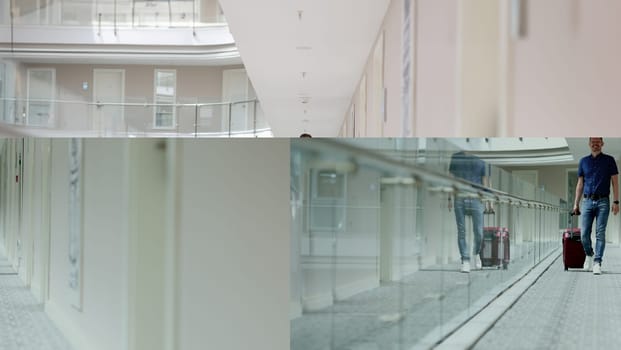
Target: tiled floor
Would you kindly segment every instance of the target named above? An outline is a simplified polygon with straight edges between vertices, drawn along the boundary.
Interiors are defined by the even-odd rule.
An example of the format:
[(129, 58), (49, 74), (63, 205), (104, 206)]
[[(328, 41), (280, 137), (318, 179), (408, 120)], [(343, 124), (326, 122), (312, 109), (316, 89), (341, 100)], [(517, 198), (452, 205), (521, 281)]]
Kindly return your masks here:
[(15, 274), (7, 260), (0, 256), (0, 350), (68, 350), (73, 349), (43, 311), (43, 306), (36, 301), (29, 289), (25, 287), (19, 277)]
[(499, 284), (534, 264), (534, 250), (515, 248), (515, 255), (507, 271), (489, 268), (467, 274), (459, 273), (459, 265), (424, 269), (413, 274), (399, 283), (388, 283), (369, 291), (361, 293), (324, 309), (314, 312), (308, 312), (291, 322), (291, 349), (296, 350), (353, 350), (380, 349), (401, 350), (409, 349), (431, 331), (439, 327), (464, 311), (469, 312), (469, 306)]
[(605, 251), (602, 275), (596, 276), (591, 273), (578, 270), (563, 271), (562, 257), (556, 261), (541, 277), (495, 324), (475, 345), (475, 349), (617, 349), (621, 343), (621, 262), (621, 247), (608, 245)]

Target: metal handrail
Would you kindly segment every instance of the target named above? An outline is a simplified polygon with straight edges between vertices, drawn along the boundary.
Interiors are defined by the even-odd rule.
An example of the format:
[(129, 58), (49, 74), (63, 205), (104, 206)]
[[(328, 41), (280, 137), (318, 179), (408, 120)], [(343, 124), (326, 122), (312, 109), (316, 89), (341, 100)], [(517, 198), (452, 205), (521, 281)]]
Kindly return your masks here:
[(43, 102), (50, 103), (73, 104), (78, 104), (98, 106), (130, 106), (155, 107), (164, 106), (171, 107), (169, 106), (178, 107), (197, 107), (220, 106), (243, 104), (257, 102), (259, 100), (254, 99), (235, 101), (228, 101), (208, 103), (151, 103), (113, 102), (102, 102), (82, 101), (70, 100), (48, 99), (41, 99), (9, 98), (0, 98), (0, 100), (6, 101), (27, 102)]
[[(257, 103), (259, 102), (256, 98), (252, 99), (235, 101), (226, 101), (206, 103), (157, 103), (141, 102), (135, 103), (129, 102), (111, 102), (64, 100), (60, 99), (41, 99), (9, 98), (0, 98), (0, 101), (6, 101), (19, 106), (19, 103), (24, 105), (32, 102), (47, 103), (54, 105), (67, 105), (72, 104), (86, 106), (94, 106), (98, 109), (106, 106), (125, 107), (137, 107), (150, 108), (163, 107), (184, 108), (194, 108), (194, 119), (193, 132), (180, 133), (186, 135), (193, 135), (194, 137), (205, 136), (225, 136), (247, 135), (257, 137), (258, 134), (268, 132), (271, 128), (256, 129), (257, 123)], [(199, 131), (199, 110), (205, 107), (210, 107), (215, 108), (222, 107), (227, 108), (228, 114), (224, 116), (229, 129), (220, 131), (206, 132)], [(247, 104), (254, 104), (253, 115), (253, 128), (244, 130), (231, 130), (232, 124), (232, 108), (234, 105)], [(45, 125), (31, 125), (18, 121), (20, 118), (15, 115), (15, 123), (0, 121), (2, 123), (21, 125), (32, 127), (43, 127), (49, 129), (56, 129)], [(179, 127), (178, 121), (177, 126), (170, 128), (160, 128), (163, 130), (173, 130)], [(23, 119), (25, 112), (22, 112)], [(16, 108), (14, 113), (18, 113)], [(146, 128), (144, 132), (150, 129)]]
[(561, 210), (560, 205), (543, 202), (518, 196), (494, 189), (490, 188), (485, 188), (462, 179), (453, 177), (447, 174), (433, 171), (413, 164), (396, 160), (374, 151), (356, 146), (334, 139), (327, 139), (321, 138), (308, 143), (304, 140), (298, 140), (294, 141), (296, 147), (311, 150), (323, 149), (332, 153), (339, 152), (345, 152), (349, 155), (355, 155), (365, 159), (365, 161), (375, 165), (383, 169), (387, 166), (409, 173), (413, 184), (432, 183), (435, 185), (433, 189), (434, 192), (439, 192), (460, 194), (466, 196), (478, 197), (484, 200), (505, 203), (512, 205), (550, 210)]

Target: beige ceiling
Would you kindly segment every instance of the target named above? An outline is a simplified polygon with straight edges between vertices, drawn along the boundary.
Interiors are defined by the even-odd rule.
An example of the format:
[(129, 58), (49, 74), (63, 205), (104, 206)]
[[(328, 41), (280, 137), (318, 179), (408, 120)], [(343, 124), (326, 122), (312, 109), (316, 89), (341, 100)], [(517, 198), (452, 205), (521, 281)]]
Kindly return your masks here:
[(347, 110), (388, 7), (390, 0), (266, 0), (258, 1), (236, 0), (219, 0), (249, 76), (275, 136), (294, 137), (305, 131), (315, 136), (332, 136), (337, 135)]

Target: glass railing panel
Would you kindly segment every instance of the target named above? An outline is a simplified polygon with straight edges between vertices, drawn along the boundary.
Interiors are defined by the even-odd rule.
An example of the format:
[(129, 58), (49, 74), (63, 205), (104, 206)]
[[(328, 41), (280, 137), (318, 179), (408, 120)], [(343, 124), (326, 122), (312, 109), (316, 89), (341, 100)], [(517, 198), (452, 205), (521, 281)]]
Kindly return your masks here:
[(259, 131), (270, 129), (268, 124), (263, 110), (260, 103), (257, 100), (256, 107), (256, 129)]
[[(504, 170), (490, 167), (490, 174), (509, 195), (491, 195), (479, 187), (463, 187), (463, 183), (447, 186), (447, 166), (455, 147), (441, 140), (358, 139), (354, 140), (292, 140), (292, 239), (294, 243), (291, 261), (299, 265), (291, 267), (292, 298), (291, 349), (390, 348), (410, 348), (415, 345), (431, 346), (438, 336), (451, 331), (455, 320), (465, 320), (479, 309), (481, 301), (496, 293), (559, 247), (558, 232), (559, 209), (532, 200), (538, 197), (557, 205), (559, 198), (548, 194), (534, 193), (533, 189)], [(483, 225), (493, 232), (483, 236), (487, 250), (497, 249), (500, 259), (468, 274), (462, 273), (455, 212), (448, 204), (449, 195), (488, 203), (494, 212), (483, 216)], [(469, 251), (474, 249), (473, 217), (467, 214), (464, 219), (466, 240)], [(434, 171), (435, 175), (415, 173), (421, 169)], [(532, 198), (512, 196), (511, 190)], [(379, 188), (378, 195), (366, 196)]]
[(211, 104), (207, 105), (202, 105), (198, 107), (197, 126), (197, 133), (200, 135), (204, 134), (208, 135), (212, 134), (215, 135), (221, 133), (228, 136), (228, 105), (216, 104)]
[(0, 2), (0, 34), (5, 35), (5, 34), (10, 32), (10, 28), (6, 28), (3, 26), (9, 26), (10, 24), (10, 8), (11, 4), (10, 1), (4, 0)]
[[(73, 26), (90, 26), (96, 29), (100, 26), (109, 27), (146, 27), (157, 28), (184, 27), (188, 28), (197, 27), (213, 24), (225, 24), (226, 20), (217, 0), (101, 0), (97, 1), (87, 0), (49, 0), (44, 2), (32, 1), (13, 1), (14, 25)], [(10, 11), (11, 1), (2, 1), (2, 6), (6, 7), (6, 11), (0, 11), (0, 25), (10, 25)]]
[(57, 107), (54, 122), (49, 128), (59, 130), (92, 132), (95, 128), (92, 116), (96, 109), (96, 106), (84, 103), (78, 103), (59, 101), (55, 103)]
[[(1, 98), (0, 102), (3, 112), (1, 121), (10, 124), (62, 131), (88, 131), (87, 136), (120, 136), (124, 135), (200, 137), (272, 137), (271, 130), (265, 121), (261, 124), (262, 129), (254, 128), (255, 101), (239, 103), (194, 103), (154, 104), (143, 98), (128, 98), (123, 103), (58, 100), (30, 100), (10, 98)], [(244, 126), (241, 122), (235, 124), (237, 129), (229, 131), (228, 111), (235, 111), (234, 114), (239, 116), (242, 112), (247, 114)]]
[[(145, 135), (148, 133), (163, 129), (162, 127), (158, 128), (155, 127), (155, 117), (156, 113), (155, 106), (149, 103), (141, 104), (137, 103), (135, 104), (127, 105), (125, 108), (125, 123), (127, 132), (131, 135), (139, 136), (140, 134)], [(171, 125), (167, 128), (170, 129)]]
[(65, 26), (98, 26), (98, 9), (95, 2), (88, 0), (66, 0), (62, 2), (59, 20), (57, 24)]
[(229, 115), (230, 120), (228, 127), (232, 135), (235, 135), (246, 130), (251, 130), (254, 125), (254, 104), (246, 102), (234, 102), (230, 104)]

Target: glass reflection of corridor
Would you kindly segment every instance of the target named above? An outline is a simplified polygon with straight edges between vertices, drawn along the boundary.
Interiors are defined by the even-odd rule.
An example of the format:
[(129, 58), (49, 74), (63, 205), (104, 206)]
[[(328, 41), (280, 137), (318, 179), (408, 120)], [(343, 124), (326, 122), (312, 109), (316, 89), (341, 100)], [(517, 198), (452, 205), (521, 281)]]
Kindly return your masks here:
[(319, 311), (309, 312), (291, 322), (292, 349), (364, 349), (368, 346), (373, 349), (399, 349), (398, 343), (402, 344), (404, 349), (414, 345), (437, 327), (457, 316), (464, 311), (462, 306), (471, 304), (484, 297), (501, 282), (532, 267), (532, 257), (528, 257), (528, 251), (524, 249), (527, 256), (515, 260), (509, 270), (489, 268), (465, 274), (459, 272), (456, 264), (450, 267), (438, 265), (422, 269), (406, 277), (401, 282), (384, 283), (379, 287), (356, 295)]
[[(291, 348), (296, 350), (333, 349), (399, 349), (426, 348), (450, 335), (457, 327), (470, 319), (502, 292), (558, 250), (559, 232), (564, 221), (565, 199), (540, 187), (529, 183), (487, 160), (485, 173), (491, 184), (486, 188), (449, 176), (448, 171), (452, 156), (461, 149), (453, 141), (440, 139), (383, 140), (366, 139), (362, 140), (291, 140), (291, 205), (292, 213), (290, 310)], [(457, 246), (455, 214), (447, 204), (450, 197), (479, 199), (494, 210), (488, 215), (484, 215), (484, 226), (505, 228), (509, 231), (510, 257), (506, 270), (501, 263), (475, 270), (473, 261), (471, 273), (460, 273), (462, 262)], [(472, 225), (467, 215), (467, 240), (472, 250)], [(484, 239), (490, 249), (493, 241)]]

